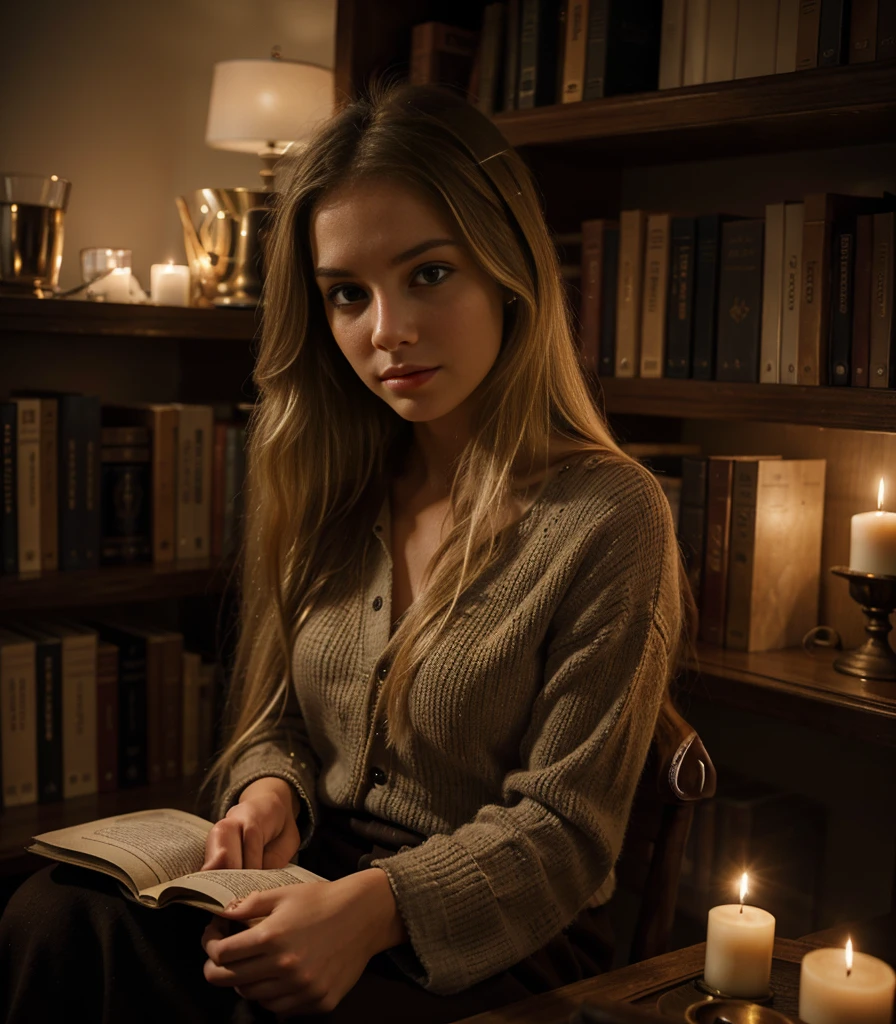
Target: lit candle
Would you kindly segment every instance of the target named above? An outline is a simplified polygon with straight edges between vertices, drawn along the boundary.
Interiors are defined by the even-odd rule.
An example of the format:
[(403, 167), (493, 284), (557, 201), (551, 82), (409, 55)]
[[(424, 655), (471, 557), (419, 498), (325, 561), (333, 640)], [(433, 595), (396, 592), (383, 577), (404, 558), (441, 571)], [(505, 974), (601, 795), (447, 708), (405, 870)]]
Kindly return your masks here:
[(130, 299), (131, 267), (116, 267), (107, 274), (92, 282), (88, 287), (88, 295), (94, 298), (101, 298), (107, 302), (128, 303)]
[(747, 876), (745, 872), (741, 879), (739, 904), (717, 906), (709, 910), (704, 973), (704, 981), (707, 986), (732, 997), (748, 999), (765, 996), (769, 991), (775, 928), (775, 916), (759, 908), (743, 905), (748, 889)]
[(850, 550), (849, 568), (854, 571), (885, 575), (896, 575), (896, 513), (883, 511), (884, 495), (884, 481), (881, 477), (878, 493), (878, 510), (853, 515), (851, 521)]
[(151, 269), (151, 297), (153, 302), (160, 305), (179, 306), (189, 306), (190, 276), (188, 266), (168, 263), (166, 264), (152, 264)]
[(892, 1024), (894, 995), (896, 991), (896, 973), (889, 965), (874, 957), (860, 952), (853, 953), (852, 944), (849, 940), (845, 950), (830, 948), (817, 949), (806, 954), (801, 962), (799, 997), (799, 1018), (807, 1024)]

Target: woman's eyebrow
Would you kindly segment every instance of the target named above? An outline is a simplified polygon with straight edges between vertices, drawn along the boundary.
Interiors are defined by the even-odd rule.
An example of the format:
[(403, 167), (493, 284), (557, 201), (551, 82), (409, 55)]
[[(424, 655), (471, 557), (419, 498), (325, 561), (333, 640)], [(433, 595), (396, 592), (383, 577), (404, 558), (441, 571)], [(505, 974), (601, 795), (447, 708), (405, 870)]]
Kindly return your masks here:
[[(430, 249), (446, 245), (459, 245), (453, 238), (437, 238), (424, 241), (397, 255), (390, 259), (390, 266), (397, 266), (420, 255)], [(315, 277), (349, 277), (354, 273), (349, 269), (334, 267), (321, 266), (315, 268)]]

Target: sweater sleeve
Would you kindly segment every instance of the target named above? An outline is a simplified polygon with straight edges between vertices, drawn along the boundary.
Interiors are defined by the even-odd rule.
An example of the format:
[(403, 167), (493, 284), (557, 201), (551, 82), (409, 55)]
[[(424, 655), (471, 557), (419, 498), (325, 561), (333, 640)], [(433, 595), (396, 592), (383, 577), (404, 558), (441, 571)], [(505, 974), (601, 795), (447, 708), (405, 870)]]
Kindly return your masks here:
[(252, 782), (265, 777), (283, 778), (295, 788), (300, 802), (300, 809), (297, 821), (301, 842), (301, 849), (305, 848), (312, 836), (317, 821), (316, 780), (320, 766), (308, 740), (307, 731), (294, 690), (290, 687), (282, 717), (275, 712), (263, 722), (247, 747), (239, 754), (230, 771), (227, 787), (223, 793), (218, 808), (218, 818), (223, 817), (231, 806), (238, 802), (242, 790)]
[(545, 643), (544, 681), (521, 744), (519, 767), (504, 777), (502, 802), (483, 806), (473, 818), (450, 834), (436, 834), (417, 847), (372, 863), (387, 874), (412, 944), (391, 951), (396, 962), (419, 983), (435, 993), (448, 994), (462, 990), (534, 954), (566, 927), (607, 879), (620, 852), (635, 789), (645, 761), (680, 630), (677, 545), (669, 507), (655, 480), (641, 478), (618, 506), (590, 524), (586, 541), (578, 546), (579, 566), (553, 617)]

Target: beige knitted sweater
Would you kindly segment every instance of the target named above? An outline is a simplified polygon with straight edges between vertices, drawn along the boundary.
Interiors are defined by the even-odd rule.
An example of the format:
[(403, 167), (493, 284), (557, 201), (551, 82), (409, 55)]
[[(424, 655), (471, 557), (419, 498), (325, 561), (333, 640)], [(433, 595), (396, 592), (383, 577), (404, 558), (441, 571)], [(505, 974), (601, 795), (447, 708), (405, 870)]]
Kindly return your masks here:
[(318, 802), (341, 808), (360, 808), (431, 837), (419, 846), (373, 863), (386, 871), (412, 944), (392, 952), (397, 962), (422, 985), (440, 994), (457, 992), (520, 961), (556, 936), (584, 906), (608, 899), (634, 791), (646, 756), (680, 628), (677, 544), (669, 506), (657, 482), (641, 467), (582, 454), (569, 458), (516, 526), (502, 561), (464, 595), (438, 646), (420, 669), (410, 696), (414, 736), (405, 757), (386, 747), (379, 705), (379, 678), (392, 650), (388, 503), (377, 518), (363, 589), (348, 598), (316, 609), (298, 635), (294, 653), (296, 695), (279, 726), (272, 724), (236, 763), (221, 806), (222, 814), (247, 783), (268, 775), (286, 778), (297, 788), (302, 805), (299, 821), (303, 847), (314, 832)]

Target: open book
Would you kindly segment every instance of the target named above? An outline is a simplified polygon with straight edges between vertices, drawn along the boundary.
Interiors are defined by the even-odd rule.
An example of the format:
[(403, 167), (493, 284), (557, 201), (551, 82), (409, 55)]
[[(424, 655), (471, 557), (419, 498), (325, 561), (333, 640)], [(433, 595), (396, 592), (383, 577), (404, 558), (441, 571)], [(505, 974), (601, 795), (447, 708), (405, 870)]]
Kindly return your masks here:
[(28, 850), (46, 857), (105, 873), (117, 879), (129, 895), (145, 906), (158, 908), (172, 902), (184, 903), (217, 913), (234, 899), (256, 891), (300, 883), (325, 881), (320, 876), (291, 864), (281, 869), (199, 870), (204, 860), (206, 838), (213, 825), (200, 817), (175, 809), (155, 809), (100, 819), (36, 836)]

